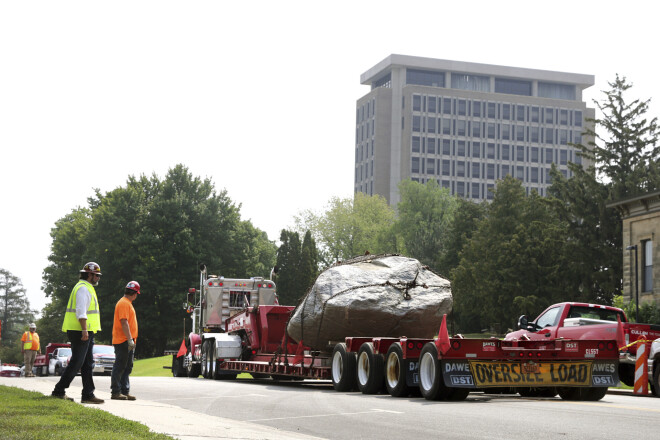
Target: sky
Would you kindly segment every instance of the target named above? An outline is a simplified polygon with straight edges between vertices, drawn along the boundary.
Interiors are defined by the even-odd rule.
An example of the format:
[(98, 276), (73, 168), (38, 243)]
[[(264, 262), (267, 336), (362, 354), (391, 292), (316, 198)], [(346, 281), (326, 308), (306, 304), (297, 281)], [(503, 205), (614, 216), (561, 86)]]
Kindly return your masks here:
[(260, 1), (38, 1), (0, 1), (0, 267), (20, 278), (32, 307), (40, 311), (49, 300), (42, 291), (42, 276), (52, 244), (50, 233), (56, 221), (87, 202), (97, 188), (103, 193), (125, 186), (128, 176), (155, 175), (162, 179), (176, 164), (184, 164), (194, 176), (211, 179), (218, 190), (226, 189), (229, 197), (241, 206), (241, 216), (276, 240), (281, 230), (294, 225), (294, 216), (304, 210), (322, 211), (332, 197), (351, 197), (353, 193), (356, 101), (370, 90), (360, 83), (360, 75), (391, 54), (397, 54), (595, 75), (595, 85), (583, 93), (584, 101), (600, 100), (617, 73), (634, 84), (630, 97), (651, 98), (649, 117), (660, 115), (660, 84), (657, 80), (660, 3), (643, 1), (467, 1)]

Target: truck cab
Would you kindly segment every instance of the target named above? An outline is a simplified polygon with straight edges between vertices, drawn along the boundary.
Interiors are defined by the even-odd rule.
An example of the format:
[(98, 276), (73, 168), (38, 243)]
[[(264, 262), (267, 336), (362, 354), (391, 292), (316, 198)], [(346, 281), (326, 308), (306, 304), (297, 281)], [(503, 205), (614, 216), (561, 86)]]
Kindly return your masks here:
[(59, 347), (54, 350), (49, 356), (48, 374), (60, 376), (66, 367), (68, 363), (68, 359), (71, 355), (71, 347)]

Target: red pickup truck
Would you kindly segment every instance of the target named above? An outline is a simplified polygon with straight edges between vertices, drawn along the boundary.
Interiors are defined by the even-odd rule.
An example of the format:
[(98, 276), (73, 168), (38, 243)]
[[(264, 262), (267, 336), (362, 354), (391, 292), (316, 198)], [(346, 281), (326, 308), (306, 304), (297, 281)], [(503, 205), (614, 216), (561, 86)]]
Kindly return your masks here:
[(627, 348), (621, 348), (639, 339), (654, 340), (660, 337), (660, 325), (631, 323), (627, 319), (624, 310), (614, 307), (583, 303), (564, 302), (550, 306), (531, 323), (525, 315), (519, 318), (518, 324), (519, 330), (506, 335), (505, 340), (542, 340), (565, 339), (581, 340), (585, 339), (606, 341), (615, 339), (620, 349), (619, 378), (626, 385), (633, 386), (637, 344)]

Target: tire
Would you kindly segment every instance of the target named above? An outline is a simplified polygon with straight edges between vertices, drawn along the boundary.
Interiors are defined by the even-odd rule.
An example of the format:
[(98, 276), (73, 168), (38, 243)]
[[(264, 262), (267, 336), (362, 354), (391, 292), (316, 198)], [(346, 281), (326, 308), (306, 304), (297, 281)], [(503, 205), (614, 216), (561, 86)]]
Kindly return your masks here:
[(653, 368), (653, 377), (651, 378), (652, 382), (652, 387), (653, 393), (656, 397), (660, 397), (660, 361), (656, 360), (654, 363)]
[(359, 390), (364, 394), (376, 394), (384, 388), (384, 363), (383, 356), (375, 353), (373, 343), (367, 342), (362, 344), (358, 352), (357, 359), (357, 382)]
[(176, 355), (173, 355), (172, 366), (172, 371), (173, 377), (187, 377), (187, 373), (183, 366), (183, 356), (177, 358)]
[(345, 343), (337, 343), (333, 350), (331, 362), (331, 373), (333, 388), (337, 391), (343, 392), (348, 391), (353, 391), (356, 387), (356, 357), (354, 353), (348, 353)]
[(207, 378), (208, 379), (210, 377), (208, 373), (208, 340), (205, 340), (202, 344), (201, 368), (201, 373), (203, 378)]
[(54, 375), (59, 376), (63, 375), (62, 374), (62, 367), (58, 364), (56, 364), (54, 370)]
[(191, 361), (187, 368), (187, 376), (191, 378), (198, 378), (201, 372), (201, 364), (196, 364)]
[(440, 363), (436, 346), (431, 341), (422, 348), (419, 359), (419, 372), (420, 380), (419, 385), (420, 391), (423, 397), (428, 400), (444, 400), (449, 398), (451, 390), (445, 386), (442, 376)]
[(406, 381), (406, 370), (405, 366), (407, 363), (403, 358), (403, 351), (399, 342), (391, 344), (385, 357), (385, 382), (386, 388), (389, 394), (394, 397), (407, 397), (410, 393), (410, 389)]

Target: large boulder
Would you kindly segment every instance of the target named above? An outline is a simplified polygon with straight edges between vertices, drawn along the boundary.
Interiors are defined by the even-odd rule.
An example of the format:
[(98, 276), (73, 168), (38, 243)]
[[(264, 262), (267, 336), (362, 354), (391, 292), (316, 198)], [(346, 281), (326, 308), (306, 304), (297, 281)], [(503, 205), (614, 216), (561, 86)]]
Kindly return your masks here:
[(452, 300), (450, 282), (436, 274), (417, 260), (397, 255), (367, 255), (338, 263), (321, 273), (312, 287), (293, 313), (287, 327), (287, 332), (291, 338), (313, 349), (325, 351), (348, 336), (383, 337), (409, 337), (430, 338), (438, 334), (443, 315), (451, 312)]

